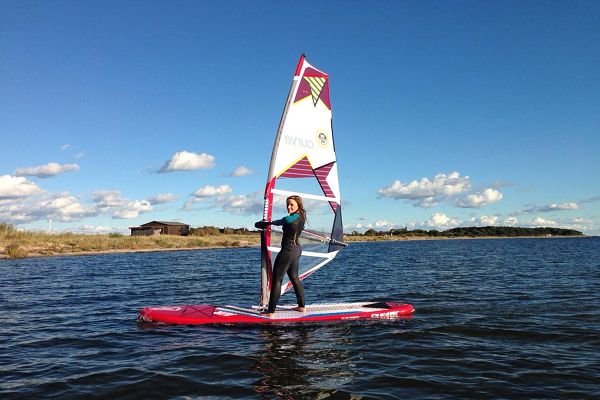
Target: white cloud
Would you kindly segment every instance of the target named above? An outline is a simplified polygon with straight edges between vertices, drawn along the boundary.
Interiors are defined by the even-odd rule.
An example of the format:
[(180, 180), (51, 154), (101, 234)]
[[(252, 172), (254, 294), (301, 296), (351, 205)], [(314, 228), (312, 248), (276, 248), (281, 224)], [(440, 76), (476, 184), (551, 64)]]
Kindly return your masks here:
[(232, 188), (228, 185), (222, 185), (217, 187), (213, 186), (205, 186), (197, 190), (189, 200), (183, 206), (183, 210), (191, 210), (194, 204), (202, 202), (205, 203), (207, 208), (219, 208), (226, 212), (236, 215), (261, 215), (263, 210), (263, 199), (259, 197), (259, 192), (252, 193), (245, 195), (238, 195), (232, 194)]
[(581, 207), (575, 202), (567, 202), (559, 204), (554, 203), (542, 206), (532, 206), (522, 211), (522, 212), (526, 213), (537, 212), (547, 212), (560, 211), (577, 210)]
[(395, 224), (387, 220), (377, 220), (374, 225), (379, 228), (381, 227), (388, 228), (394, 226), (395, 226)]
[[(183, 210), (190, 210), (195, 203), (205, 202), (212, 199), (215, 202), (215, 197), (228, 195), (232, 192), (232, 188), (228, 185), (224, 185), (218, 186), (207, 185), (198, 189), (197, 191), (192, 194), (192, 198), (186, 201), (186, 202), (183, 206)], [(210, 207), (214, 207), (216, 205), (213, 203)]]
[(97, 215), (99, 211), (94, 207), (88, 207), (81, 205), (77, 198), (68, 194), (55, 194), (44, 198), (8, 201), (0, 203), (0, 219), (12, 223), (24, 223), (33, 221), (50, 219), (62, 222), (77, 221), (83, 218)]
[(70, 147), (70, 144), (64, 144), (60, 146), (61, 150), (65, 151), (66, 150)]
[(256, 172), (255, 171), (244, 166), (239, 166), (233, 170), (228, 176), (232, 177), (236, 177), (252, 175)]
[(87, 225), (88, 224), (81, 226), (78, 228), (79, 232), (93, 234), (114, 232), (122, 229), (118, 228), (114, 228), (106, 226), (101, 226)]
[(23, 177), (17, 177), (9, 175), (0, 176), (0, 199), (12, 199), (25, 197), (43, 192), (43, 190), (34, 183), (27, 181), (27, 179)]
[(46, 178), (58, 175), (66, 172), (79, 170), (79, 164), (60, 164), (52, 162), (45, 165), (34, 167), (18, 168), (15, 173), (15, 175), (20, 176), (34, 176), (40, 178)]
[(228, 194), (232, 192), (232, 188), (228, 185), (225, 184), (217, 187), (215, 186), (208, 185), (198, 189), (193, 195), (197, 198), (203, 198), (223, 195)]
[(379, 197), (390, 197), (396, 199), (405, 199), (414, 201), (417, 206), (425, 208), (436, 206), (438, 202), (465, 192), (469, 190), (471, 186), (471, 181), (469, 176), (462, 176), (457, 172), (453, 172), (449, 174), (438, 174), (431, 180), (425, 177), (405, 184), (398, 180), (394, 181), (391, 185), (378, 190)]
[(535, 227), (553, 227), (557, 225), (557, 221), (553, 220), (546, 219), (541, 217), (535, 217), (528, 225)]
[(163, 194), (158, 194), (155, 196), (148, 198), (147, 201), (154, 205), (167, 203), (175, 201), (179, 198), (177, 196), (171, 193), (165, 193)]
[(85, 153), (84, 151), (80, 151), (73, 155), (74, 158), (76, 159), (80, 159), (84, 157)]
[(254, 194), (248, 195), (236, 195), (224, 196), (217, 199), (216, 204), (220, 205), (224, 211), (228, 212), (235, 215), (262, 215), (263, 209), (263, 201)]
[(47, 218), (50, 217), (55, 220), (64, 222), (71, 221), (76, 221), (86, 217), (92, 216), (98, 214), (94, 207), (86, 207), (80, 204), (79, 200), (75, 196), (65, 195), (64, 196), (58, 197), (46, 203), (43, 209), (47, 214)]
[(134, 201), (129, 201), (122, 207), (114, 211), (112, 215), (114, 219), (126, 219), (137, 218), (140, 213), (151, 211), (153, 209), (151, 204), (146, 200), (136, 200)]
[(580, 203), (588, 203), (600, 201), (600, 196), (595, 196), (593, 197), (581, 200)]
[(459, 220), (449, 217), (444, 213), (434, 213), (431, 218), (426, 221), (422, 224), (423, 226), (435, 229), (442, 230), (448, 229), (456, 227), (460, 224)]
[(514, 226), (518, 224), (519, 222), (517, 218), (513, 217), (508, 217), (503, 221), (503, 225), (508, 226)]
[(170, 160), (166, 162), (159, 172), (165, 172), (182, 171), (202, 169), (210, 169), (214, 167), (214, 163), (215, 157), (206, 153), (196, 153), (185, 151), (181, 151), (174, 154)]
[(463, 208), (481, 208), (489, 204), (500, 201), (503, 197), (502, 193), (495, 189), (487, 188), (481, 192), (468, 195), (464, 198), (457, 200), (456, 205)]
[(470, 219), (470, 224), (474, 226), (496, 226), (499, 218), (496, 216), (490, 216), (482, 215), (482, 216)]
[(111, 191), (103, 190), (92, 193), (91, 200), (92, 202), (96, 203), (97, 207), (103, 212), (104, 212), (112, 208), (120, 207), (124, 205), (126, 201), (122, 198), (120, 192), (116, 190)]
[(148, 200), (130, 200), (122, 197), (119, 191), (114, 190), (112, 191), (97, 191), (92, 194), (92, 202), (96, 203), (96, 206), (99, 211), (103, 213), (111, 213), (113, 218), (118, 219), (128, 219), (138, 217), (140, 213), (147, 212), (153, 210), (152, 205)]

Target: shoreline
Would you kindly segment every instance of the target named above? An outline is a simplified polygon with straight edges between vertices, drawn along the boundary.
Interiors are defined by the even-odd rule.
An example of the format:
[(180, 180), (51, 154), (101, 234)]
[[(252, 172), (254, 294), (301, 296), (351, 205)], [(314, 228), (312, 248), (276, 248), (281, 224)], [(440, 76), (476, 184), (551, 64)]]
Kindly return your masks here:
[[(17, 257), (7, 254), (5, 245), (5, 251), (0, 253), (0, 260), (8, 260), (26, 258), (55, 257), (60, 256), (80, 256), (97, 255), (119, 253), (135, 253), (203, 250), (219, 249), (248, 248), (260, 247), (260, 243), (254, 243), (252, 240), (248, 241), (231, 241), (231, 237), (223, 234), (220, 241), (212, 244), (208, 244), (200, 246), (180, 247), (158, 247), (136, 248), (113, 248), (93, 250), (84, 250), (78, 251), (70, 249), (64, 252), (62, 248), (57, 251), (36, 247), (20, 249), (22, 251)], [(368, 243), (398, 241), (431, 241), (444, 240), (513, 239), (545, 239), (568, 238), (588, 238), (594, 236), (560, 236), (517, 236), (513, 237), (503, 236), (490, 236), (474, 237), (470, 236), (448, 237), (436, 237), (414, 236), (410, 237), (402, 236), (391, 237), (387, 236), (357, 237), (346, 237), (345, 240), (348, 244), (355, 243)]]

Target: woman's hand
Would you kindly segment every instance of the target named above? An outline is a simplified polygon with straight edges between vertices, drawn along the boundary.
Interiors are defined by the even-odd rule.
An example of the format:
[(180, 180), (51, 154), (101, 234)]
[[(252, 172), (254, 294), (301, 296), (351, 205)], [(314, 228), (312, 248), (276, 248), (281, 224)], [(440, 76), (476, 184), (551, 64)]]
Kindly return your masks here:
[(254, 226), (259, 229), (264, 229), (271, 224), (267, 221), (257, 221)]

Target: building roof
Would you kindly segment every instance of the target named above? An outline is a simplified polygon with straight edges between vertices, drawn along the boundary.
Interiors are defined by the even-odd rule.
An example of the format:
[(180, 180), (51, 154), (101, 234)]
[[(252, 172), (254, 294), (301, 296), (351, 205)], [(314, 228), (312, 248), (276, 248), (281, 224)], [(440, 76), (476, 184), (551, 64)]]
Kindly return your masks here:
[(179, 222), (161, 221), (153, 221), (140, 225), (142, 226), (151, 224), (155, 223), (164, 225), (179, 226), (189, 226), (189, 224), (187, 224)]

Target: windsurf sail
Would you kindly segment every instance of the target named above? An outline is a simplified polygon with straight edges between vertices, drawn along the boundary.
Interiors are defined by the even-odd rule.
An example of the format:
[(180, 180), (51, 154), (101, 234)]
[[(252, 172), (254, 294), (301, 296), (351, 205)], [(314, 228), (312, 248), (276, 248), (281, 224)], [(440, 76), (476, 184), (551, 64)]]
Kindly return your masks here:
[[(281, 218), (287, 214), (285, 204), (286, 198), (291, 195), (298, 195), (302, 197), (307, 214), (305, 230), (301, 236), (302, 254), (300, 260), (299, 279), (304, 279), (335, 258), (341, 248), (345, 246), (343, 242), (342, 207), (332, 127), (332, 115), (328, 75), (307, 62), (303, 54), (299, 60), (278, 129), (272, 153), (264, 197), (263, 221), (270, 221)], [(270, 226), (261, 233), (261, 306), (267, 306), (269, 299), (273, 264), (278, 253), (281, 249), (281, 229), (276, 226)], [(285, 280), (282, 285), (282, 295), (292, 287), (291, 282)]]

